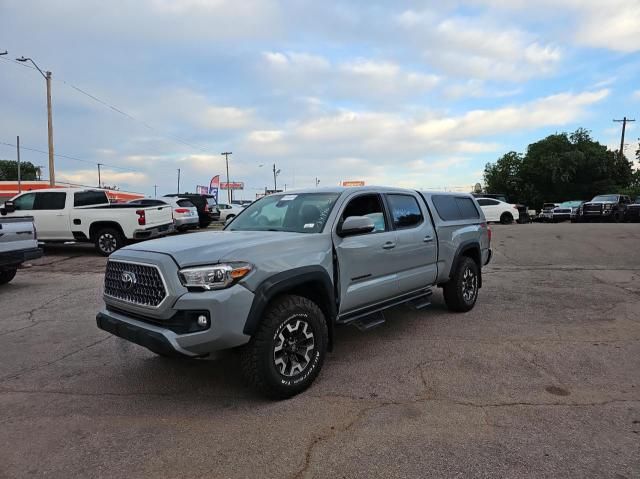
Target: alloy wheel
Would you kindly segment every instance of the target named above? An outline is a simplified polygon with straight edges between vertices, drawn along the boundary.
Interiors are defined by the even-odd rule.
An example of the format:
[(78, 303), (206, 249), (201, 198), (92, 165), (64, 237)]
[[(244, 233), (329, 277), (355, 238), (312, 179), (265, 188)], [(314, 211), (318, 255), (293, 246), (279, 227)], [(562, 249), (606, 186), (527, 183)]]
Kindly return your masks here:
[(274, 363), (280, 374), (286, 377), (291, 377), (303, 372), (309, 365), (315, 349), (315, 340), (312, 328), (306, 321), (295, 318), (289, 320), (281, 330), (277, 337), (273, 355)]

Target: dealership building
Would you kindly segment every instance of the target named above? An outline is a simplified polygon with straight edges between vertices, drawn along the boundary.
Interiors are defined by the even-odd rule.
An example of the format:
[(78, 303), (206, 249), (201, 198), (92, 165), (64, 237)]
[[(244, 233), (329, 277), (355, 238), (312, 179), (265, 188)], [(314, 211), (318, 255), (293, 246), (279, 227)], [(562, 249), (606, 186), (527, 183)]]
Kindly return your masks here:
[[(17, 181), (0, 181), (0, 203), (15, 196), (20, 192), (35, 191), (42, 189), (51, 188), (49, 181), (22, 181), (19, 185)], [(105, 189), (106, 192), (111, 201), (120, 203), (135, 199), (143, 198), (145, 195), (138, 193), (121, 191), (117, 190)], [(88, 187), (76, 184), (60, 182), (56, 182), (55, 188), (78, 188), (99, 189), (96, 187)]]

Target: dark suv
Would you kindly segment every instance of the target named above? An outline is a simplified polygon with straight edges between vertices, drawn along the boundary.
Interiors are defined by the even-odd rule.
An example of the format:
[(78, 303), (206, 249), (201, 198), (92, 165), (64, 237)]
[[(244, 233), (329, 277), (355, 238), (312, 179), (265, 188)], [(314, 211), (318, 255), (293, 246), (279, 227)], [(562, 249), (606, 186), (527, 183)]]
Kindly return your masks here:
[(580, 208), (578, 212), (578, 221), (612, 221), (619, 222), (624, 220), (627, 207), (631, 204), (630, 196), (617, 194), (606, 194), (604, 195), (598, 195), (590, 201), (584, 203)]
[(632, 203), (628, 205), (625, 211), (625, 221), (640, 222), (640, 197), (639, 195)]
[(214, 221), (219, 221), (220, 217), (220, 212), (217, 206), (216, 200), (213, 195), (206, 195), (191, 193), (183, 193), (179, 194), (168, 194), (163, 196), (168, 197), (175, 197), (186, 198), (190, 200), (198, 210), (199, 222), (200, 228), (206, 228)]

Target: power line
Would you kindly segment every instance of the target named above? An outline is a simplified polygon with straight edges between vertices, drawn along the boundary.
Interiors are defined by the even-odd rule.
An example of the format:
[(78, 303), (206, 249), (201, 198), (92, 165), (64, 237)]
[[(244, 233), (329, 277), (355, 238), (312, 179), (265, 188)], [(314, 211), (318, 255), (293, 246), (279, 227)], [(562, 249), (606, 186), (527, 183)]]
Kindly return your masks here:
[[(95, 165), (99, 164), (103, 166), (107, 166), (110, 168), (123, 170), (135, 172), (139, 172), (141, 171), (129, 168), (106, 164), (88, 160), (78, 158), (67, 155), (59, 154), (55, 153), (54, 157), (62, 158), (85, 163)], [(21, 145), (21, 149), (35, 152), (48, 155), (48, 152), (34, 148), (28, 147)], [(15, 148), (17, 145), (0, 141), (0, 145), (2, 145)]]
[[(211, 151), (199, 145), (187, 141), (179, 137), (162, 132), (150, 125), (146, 122), (137, 118), (118, 107), (112, 104), (61, 78), (54, 78), (55, 81), (60, 81), (77, 92), (87, 97), (108, 109), (129, 119), (140, 124), (149, 130), (159, 135), (176, 142), (194, 149), (201, 151), (205, 153), (212, 154)], [(0, 56), (0, 59), (26, 68), (35, 69), (34, 67), (28, 65), (14, 60), (2, 58)]]

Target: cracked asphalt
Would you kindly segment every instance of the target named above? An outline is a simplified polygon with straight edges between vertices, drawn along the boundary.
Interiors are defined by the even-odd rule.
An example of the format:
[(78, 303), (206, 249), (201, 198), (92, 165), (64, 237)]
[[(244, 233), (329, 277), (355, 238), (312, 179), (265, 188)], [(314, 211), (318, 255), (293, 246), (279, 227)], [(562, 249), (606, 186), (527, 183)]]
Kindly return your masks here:
[(52, 247), (31, 268), (21, 270), (13, 283), (0, 289), (0, 477), (102, 477), (107, 478), (174, 477), (267, 478), (584, 477), (640, 478), (640, 230), (636, 224), (531, 224), (494, 227), (494, 260), (484, 271), (484, 283), (476, 308), (468, 314), (447, 313), (439, 290), (434, 294), (432, 306), (417, 313), (403, 306), (388, 312), (386, 324), (365, 334), (349, 327), (338, 329), (336, 347), (310, 391), (288, 401), (270, 402), (255, 396), (244, 387), (233, 353), (214, 361), (166, 359), (96, 329), (94, 317), (101, 302), (103, 260), (88, 247)]

